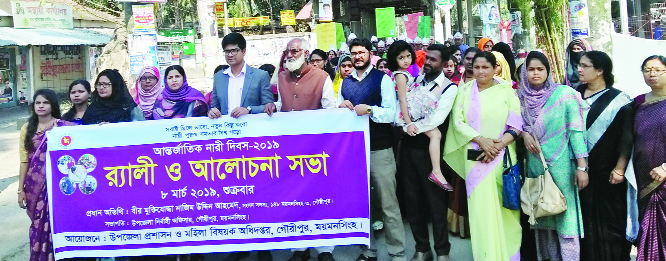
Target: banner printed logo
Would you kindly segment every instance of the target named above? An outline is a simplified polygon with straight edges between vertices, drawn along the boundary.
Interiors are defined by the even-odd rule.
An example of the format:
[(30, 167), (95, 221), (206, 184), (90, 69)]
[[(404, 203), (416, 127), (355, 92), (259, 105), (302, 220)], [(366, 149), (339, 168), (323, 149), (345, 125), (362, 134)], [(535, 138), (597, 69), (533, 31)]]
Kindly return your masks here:
[[(91, 154), (84, 154), (79, 158), (78, 162), (74, 160), (74, 158), (68, 155), (64, 155), (59, 158), (57, 162), (57, 167), (59, 171), (68, 176), (62, 178), (59, 183), (59, 187), (62, 193), (66, 195), (71, 195), (75, 192), (77, 185), (80, 191), (84, 194), (89, 195), (95, 192), (98, 184), (96, 179), (91, 175), (89, 175), (97, 166), (96, 158)], [(64, 136), (61, 141), (63, 140), (69, 136)]]
[(72, 140), (71, 136), (67, 133), (65, 135), (64, 133), (60, 140), (60, 144), (63, 148), (67, 148), (68, 147), (72, 144)]

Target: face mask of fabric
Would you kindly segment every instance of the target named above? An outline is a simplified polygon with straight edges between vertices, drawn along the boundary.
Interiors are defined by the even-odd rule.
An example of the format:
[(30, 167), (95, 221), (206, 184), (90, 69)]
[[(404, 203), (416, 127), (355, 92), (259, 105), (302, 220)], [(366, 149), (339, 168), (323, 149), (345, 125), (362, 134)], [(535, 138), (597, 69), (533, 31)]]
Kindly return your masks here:
[(583, 54), (583, 52), (571, 52), (570, 55), (571, 61), (576, 64), (578, 64), (579, 63), (581, 58)]

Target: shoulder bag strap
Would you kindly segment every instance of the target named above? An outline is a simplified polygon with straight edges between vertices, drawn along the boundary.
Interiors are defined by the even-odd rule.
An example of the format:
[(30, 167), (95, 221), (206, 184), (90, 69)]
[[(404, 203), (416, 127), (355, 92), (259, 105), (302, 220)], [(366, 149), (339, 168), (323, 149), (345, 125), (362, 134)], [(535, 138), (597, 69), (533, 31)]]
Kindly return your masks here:
[(548, 172), (549, 168), (547, 164), (544, 156), (542, 150), (539, 154), (541, 160), (545, 171)]

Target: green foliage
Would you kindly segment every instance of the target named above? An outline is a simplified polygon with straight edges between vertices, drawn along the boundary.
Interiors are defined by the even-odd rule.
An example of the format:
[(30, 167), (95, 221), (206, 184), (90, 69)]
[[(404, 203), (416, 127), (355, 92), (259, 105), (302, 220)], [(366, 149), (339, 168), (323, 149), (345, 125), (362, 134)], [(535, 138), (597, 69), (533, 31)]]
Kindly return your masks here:
[(122, 3), (114, 0), (76, 0), (74, 1), (84, 6), (89, 7), (94, 9), (112, 14), (118, 16), (122, 14)]
[(167, 0), (167, 3), (159, 4), (158, 7), (157, 15), (160, 19), (159, 20), (160, 24), (158, 25), (162, 28), (167, 28), (173, 26), (180, 27), (181, 21), (185, 23), (186, 22), (194, 24), (198, 22), (198, 13), (197, 9), (196, 0)]
[(521, 12), (523, 25), (523, 28), (530, 28), (532, 24), (532, 19), (531, 14), (533, 10), (534, 6), (534, 4), (532, 0), (514, 0), (518, 7)]
[(554, 77), (556, 81), (562, 81), (564, 73), (564, 50), (567, 43), (569, 30), (567, 18), (568, 8), (568, 0), (514, 0), (522, 14), (523, 28), (534, 28), (536, 33), (536, 48), (543, 49), (551, 62)]
[[(265, 16), (270, 16), (274, 20), (280, 20), (280, 10), (283, 10), (283, 1), (271, 0), (230, 0), (228, 4), (230, 17), (242, 17)], [(300, 9), (294, 9), (297, 13)], [(293, 3), (293, 1), (289, 1), (287, 2)]]
[(251, 14), (251, 10), (250, 5), (247, 0), (232, 0), (228, 2), (228, 11), (229, 17), (248, 17), (252, 16)]

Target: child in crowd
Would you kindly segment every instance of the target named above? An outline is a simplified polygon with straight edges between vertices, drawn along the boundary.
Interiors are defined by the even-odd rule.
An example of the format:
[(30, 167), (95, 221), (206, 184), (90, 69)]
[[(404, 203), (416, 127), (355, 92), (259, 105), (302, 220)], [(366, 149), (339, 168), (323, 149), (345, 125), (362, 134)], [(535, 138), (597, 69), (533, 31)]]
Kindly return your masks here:
[(446, 77), (446, 78), (451, 79), (455, 76), (459, 74), (458, 67), (458, 60), (454, 55), (450, 55), (448, 59), (448, 60), (443, 61), (445, 65), (443, 71)]
[[(413, 48), (406, 42), (401, 40), (393, 43), (388, 51), (388, 69), (392, 71), (392, 76), (397, 88), (400, 109), (395, 121), (395, 126), (407, 126), (406, 131), (408, 135), (415, 136), (418, 132), (413, 122), (421, 120), (428, 121), (436, 109), (438, 98), (429, 90), (422, 88), (414, 78), (407, 70), (414, 63), (415, 54)], [(452, 187), (443, 176), (440, 165), (441, 153), (440, 143), (442, 134), (437, 128), (424, 132), (430, 138), (429, 147), (430, 157), (432, 162), (433, 170), (428, 179), (446, 190), (452, 191)]]

